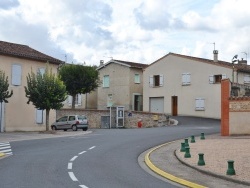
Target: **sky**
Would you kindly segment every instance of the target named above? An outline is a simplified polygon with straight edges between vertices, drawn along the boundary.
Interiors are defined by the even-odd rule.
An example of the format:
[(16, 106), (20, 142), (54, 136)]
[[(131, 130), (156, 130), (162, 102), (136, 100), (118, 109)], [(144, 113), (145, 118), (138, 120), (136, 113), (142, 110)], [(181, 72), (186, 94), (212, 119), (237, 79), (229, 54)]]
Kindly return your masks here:
[(250, 53), (250, 0), (39, 0), (0, 0), (0, 40), (15, 43), (26, 45), (48, 55), (69, 63), (92, 65), (99, 65), (101, 59), (107, 62), (112, 59), (148, 64), (152, 63), (163, 56), (171, 52), (186, 55), (209, 59), (213, 59), (213, 49), (219, 50), (218, 60), (231, 62), (233, 57), (237, 54), (239, 59), (243, 58), (249, 61)]

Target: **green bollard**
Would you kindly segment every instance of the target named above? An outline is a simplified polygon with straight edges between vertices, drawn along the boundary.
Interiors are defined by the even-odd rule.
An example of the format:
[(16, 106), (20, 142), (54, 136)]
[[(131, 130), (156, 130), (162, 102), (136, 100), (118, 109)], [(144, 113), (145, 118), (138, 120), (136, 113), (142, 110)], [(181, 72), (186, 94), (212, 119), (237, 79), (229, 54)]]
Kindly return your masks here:
[(185, 148), (185, 142), (183, 142), (182, 144), (181, 142), (181, 147), (180, 152), (185, 152), (186, 151)]
[(198, 166), (204, 166), (205, 164), (204, 158), (204, 154), (202, 153), (197, 154), (199, 155)]
[(192, 134), (191, 139), (191, 143), (195, 143), (195, 138)]
[(201, 137), (200, 138), (201, 140), (205, 140), (205, 138), (204, 133), (201, 133)]
[(185, 141), (185, 147), (189, 147), (188, 138), (186, 138)]
[(225, 174), (230, 175), (235, 175), (236, 174), (234, 168), (234, 161), (232, 160), (228, 160), (228, 166), (227, 173)]
[(185, 147), (185, 153), (184, 158), (191, 158), (190, 149), (190, 147)]

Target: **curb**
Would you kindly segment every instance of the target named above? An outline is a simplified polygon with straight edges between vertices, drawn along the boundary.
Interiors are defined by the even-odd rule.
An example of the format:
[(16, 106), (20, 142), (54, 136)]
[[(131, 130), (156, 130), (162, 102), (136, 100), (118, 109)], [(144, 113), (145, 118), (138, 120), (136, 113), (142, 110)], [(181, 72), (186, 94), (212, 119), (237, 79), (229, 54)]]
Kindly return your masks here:
[(157, 146), (149, 151), (145, 156), (145, 162), (148, 167), (154, 172), (163, 177), (167, 179), (182, 185), (184, 185), (188, 187), (195, 188), (204, 188), (206, 187), (201, 185), (182, 179), (177, 177), (162, 170), (156, 167), (150, 160), (150, 154), (154, 151), (162, 147), (170, 144), (176, 141), (171, 141), (173, 142), (170, 142)]
[(187, 163), (181, 159), (180, 159), (176, 153), (176, 149), (174, 153), (174, 154), (177, 159), (183, 164), (202, 173), (218, 178), (223, 179), (227, 181), (229, 181), (240, 184), (250, 186), (250, 182), (243, 181), (234, 179), (218, 174), (208, 171), (206, 171), (202, 169), (196, 167)]

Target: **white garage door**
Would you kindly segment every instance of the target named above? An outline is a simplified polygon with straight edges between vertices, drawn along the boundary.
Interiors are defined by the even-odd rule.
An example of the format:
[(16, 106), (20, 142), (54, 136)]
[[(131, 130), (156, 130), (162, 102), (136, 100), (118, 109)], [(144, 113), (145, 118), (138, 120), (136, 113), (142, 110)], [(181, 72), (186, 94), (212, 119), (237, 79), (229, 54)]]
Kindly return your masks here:
[(165, 112), (164, 111), (164, 97), (153, 97), (149, 98), (150, 100), (150, 112), (161, 113)]

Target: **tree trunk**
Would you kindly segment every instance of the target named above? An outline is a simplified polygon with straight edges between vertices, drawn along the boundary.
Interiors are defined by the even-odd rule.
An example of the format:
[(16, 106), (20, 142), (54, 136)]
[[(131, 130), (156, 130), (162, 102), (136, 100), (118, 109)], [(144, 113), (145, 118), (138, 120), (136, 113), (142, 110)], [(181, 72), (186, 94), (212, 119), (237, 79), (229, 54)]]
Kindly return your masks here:
[(72, 95), (72, 109), (75, 109), (75, 105), (76, 95), (77, 94)]
[(50, 109), (46, 109), (46, 131), (49, 131), (49, 115)]

